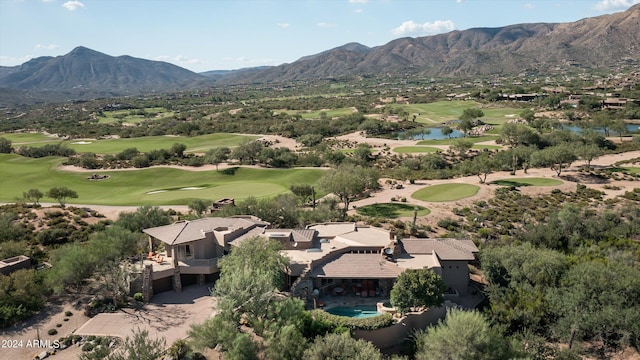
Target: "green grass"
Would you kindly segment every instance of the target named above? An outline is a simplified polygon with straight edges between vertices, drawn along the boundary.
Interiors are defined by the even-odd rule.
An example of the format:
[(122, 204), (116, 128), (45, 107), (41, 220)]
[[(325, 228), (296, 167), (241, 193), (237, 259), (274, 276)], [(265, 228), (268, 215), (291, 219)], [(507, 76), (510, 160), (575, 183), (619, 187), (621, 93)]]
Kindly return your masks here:
[[(418, 142), (417, 145), (451, 145), (455, 143), (459, 138), (450, 138), (452, 139), (432, 140), (423, 140)], [(469, 136), (463, 139), (469, 140), (474, 143), (489, 141), (498, 139), (498, 136), (485, 135), (481, 136), (473, 137)]]
[(640, 167), (626, 167), (625, 170), (626, 172), (636, 174), (640, 174)]
[(156, 113), (156, 115), (152, 117), (148, 117), (144, 115), (138, 115), (135, 113), (139, 112), (139, 109), (132, 109), (109, 111), (102, 112), (104, 116), (98, 116), (98, 123), (114, 123), (121, 122), (127, 124), (134, 124), (146, 120), (155, 120), (174, 116), (174, 112), (170, 112), (161, 107), (156, 107), (154, 108), (147, 108), (143, 109), (147, 114)]
[(404, 217), (413, 217), (415, 208), (418, 208), (417, 216), (424, 216), (429, 214), (430, 210), (421, 206), (402, 203), (384, 203), (382, 204), (374, 204), (361, 207), (357, 209), (357, 212), (362, 215), (373, 217), (393, 218)]
[(432, 147), (420, 146), (401, 146), (393, 149), (394, 152), (399, 153), (432, 153), (441, 150), (441, 149), (436, 148)]
[(415, 192), (411, 195), (413, 199), (432, 202), (442, 202), (453, 201), (473, 196), (479, 191), (479, 187), (475, 185), (451, 183), (453, 184), (444, 184), (429, 186)]
[[(89, 181), (87, 172), (77, 173), (61, 171), (56, 167), (65, 159), (58, 157), (50, 157), (37, 159), (27, 158), (11, 154), (0, 154), (0, 202), (13, 201), (29, 189), (37, 188), (44, 192), (54, 186), (66, 186), (76, 191), (80, 197), (69, 202), (83, 204), (116, 205), (170, 205), (187, 204), (192, 198), (205, 198), (213, 200), (224, 197), (232, 197), (240, 200), (252, 196), (260, 198), (273, 196), (287, 192), (290, 184), (315, 184), (322, 174), (324, 170), (314, 169), (268, 169), (238, 168), (217, 172), (215, 170), (196, 172), (170, 168), (156, 168), (122, 171), (104, 171), (99, 174), (111, 175), (109, 179), (101, 181)], [(195, 190), (179, 190), (187, 187), (204, 188)], [(42, 202), (52, 202), (52, 199), (44, 198)], [(147, 194), (151, 191), (163, 191), (153, 194)]]
[[(440, 124), (447, 121), (458, 119), (465, 109), (470, 108), (480, 108), (481, 104), (474, 101), (439, 101), (431, 103), (423, 103), (403, 105), (391, 105), (396, 109), (400, 109), (400, 111), (407, 111), (410, 115), (417, 114), (416, 121), (421, 123), (430, 124)], [(505, 107), (503, 108), (483, 108), (481, 109), (485, 115), (481, 120), (495, 125), (500, 125), (507, 122), (511, 118), (504, 115), (519, 114), (523, 109)]]
[(494, 145), (487, 145), (481, 144), (477, 144), (472, 146), (472, 149), (476, 149), (481, 150), (485, 149), (492, 150), (502, 149), (502, 146)]
[(555, 186), (560, 185), (564, 182), (556, 179), (540, 178), (512, 178), (506, 179), (496, 180), (489, 183), (504, 186), (516, 187), (525, 186)]
[(23, 144), (36, 147), (53, 142), (65, 144), (80, 153), (87, 152), (91, 152), (99, 154), (115, 154), (120, 152), (125, 149), (134, 147), (142, 152), (146, 152), (156, 149), (168, 149), (175, 143), (181, 143), (187, 146), (187, 152), (205, 152), (212, 148), (224, 146), (231, 147), (236, 146), (248, 139), (255, 139), (259, 136), (242, 135), (223, 133), (210, 134), (192, 137), (178, 136), (152, 136), (133, 138), (128, 138), (97, 140), (85, 140), (77, 139), (61, 141), (60, 139), (48, 137), (40, 133), (26, 134), (0, 134), (0, 137), (4, 137), (10, 140), (15, 144)]
[(52, 142), (59, 142), (60, 138), (48, 136), (42, 133), (0, 133), (0, 136), (9, 140), (14, 144), (12, 145), (41, 143)]

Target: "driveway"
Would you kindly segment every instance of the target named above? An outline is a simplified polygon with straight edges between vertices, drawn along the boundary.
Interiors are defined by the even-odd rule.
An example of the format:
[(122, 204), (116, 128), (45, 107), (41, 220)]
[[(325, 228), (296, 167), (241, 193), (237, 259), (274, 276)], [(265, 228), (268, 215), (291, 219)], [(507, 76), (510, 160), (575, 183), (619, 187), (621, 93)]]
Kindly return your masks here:
[(132, 331), (138, 328), (147, 330), (150, 338), (156, 338), (165, 337), (167, 347), (178, 339), (185, 338), (192, 324), (200, 323), (212, 315), (215, 305), (215, 299), (210, 294), (209, 288), (213, 285), (200, 286), (186, 286), (180, 294), (170, 291), (154, 295), (151, 302), (140, 309), (123, 309), (119, 312), (99, 314), (88, 321), (74, 333), (81, 335), (117, 336), (123, 338), (132, 335)]

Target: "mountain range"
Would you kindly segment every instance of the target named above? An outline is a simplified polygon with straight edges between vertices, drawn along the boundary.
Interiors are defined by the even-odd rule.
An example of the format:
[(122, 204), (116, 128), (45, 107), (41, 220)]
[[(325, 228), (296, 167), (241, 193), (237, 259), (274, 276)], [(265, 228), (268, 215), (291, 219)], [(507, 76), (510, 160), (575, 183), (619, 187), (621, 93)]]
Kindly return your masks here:
[(494, 28), (477, 28), (424, 37), (396, 39), (382, 46), (368, 47), (358, 43), (351, 43), (313, 55), (303, 57), (294, 62), (277, 66), (251, 68), (232, 71), (212, 71), (199, 74), (168, 63), (124, 56), (114, 57), (83, 47), (78, 47), (66, 55), (54, 57), (38, 57), (16, 67), (0, 67), (0, 102), (8, 92), (27, 93), (34, 97), (34, 92), (63, 93), (70, 98), (82, 98), (172, 91), (227, 84), (267, 83), (360, 76), (374, 76), (378, 74), (408, 74), (449, 77), (497, 74), (507, 75), (525, 72), (543, 74), (554, 68), (576, 66), (587, 68), (610, 68), (626, 62), (637, 63), (640, 59), (640, 3), (623, 12), (584, 19), (569, 23), (542, 23), (520, 24)]

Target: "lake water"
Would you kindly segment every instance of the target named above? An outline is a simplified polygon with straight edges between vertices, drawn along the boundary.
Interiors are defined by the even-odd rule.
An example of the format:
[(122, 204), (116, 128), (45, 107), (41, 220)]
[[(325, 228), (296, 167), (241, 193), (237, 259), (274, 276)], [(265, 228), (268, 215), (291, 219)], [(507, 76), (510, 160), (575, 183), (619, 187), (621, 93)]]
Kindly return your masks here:
[[(633, 134), (637, 132), (640, 128), (640, 124), (626, 124), (627, 132), (627, 134)], [(582, 133), (582, 128), (578, 127), (579, 126), (567, 125), (563, 125), (563, 128), (572, 132), (578, 133)], [(599, 133), (604, 135), (604, 130), (600, 128), (594, 128), (595, 131)], [(610, 132), (610, 136), (618, 136), (617, 132), (610, 129), (609, 134)]]
[(424, 137), (420, 134), (412, 137), (412, 140), (439, 140), (448, 139), (449, 137), (454, 138), (463, 137), (463, 133), (456, 129), (452, 129), (453, 131), (449, 136), (442, 134), (442, 128), (436, 127), (438, 128), (430, 128), (430, 134), (424, 134)]
[[(442, 134), (442, 128), (438, 127), (430, 128), (430, 134), (424, 134), (424, 138), (421, 134), (416, 135), (411, 138), (413, 140), (440, 140), (447, 139), (450, 137)], [(640, 128), (640, 124), (626, 124), (628, 134), (633, 134), (638, 132)], [(580, 127), (569, 125), (564, 125), (563, 128), (576, 133), (580, 133), (583, 131)], [(450, 135), (451, 138), (458, 138), (463, 137), (463, 133), (456, 129), (452, 129), (453, 131)], [(610, 130), (610, 136), (618, 136), (617, 132)], [(599, 133), (604, 134), (604, 130), (597, 128), (593, 129)]]

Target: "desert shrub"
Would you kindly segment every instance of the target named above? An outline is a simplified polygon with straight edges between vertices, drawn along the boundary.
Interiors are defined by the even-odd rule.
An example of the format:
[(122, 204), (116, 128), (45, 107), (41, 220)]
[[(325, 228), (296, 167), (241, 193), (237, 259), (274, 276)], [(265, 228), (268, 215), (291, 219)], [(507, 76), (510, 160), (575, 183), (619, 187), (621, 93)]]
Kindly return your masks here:
[(135, 293), (133, 297), (134, 299), (134, 300), (142, 302), (144, 298), (143, 299), (143, 294), (139, 292), (137, 293)]
[(81, 347), (82, 351), (87, 352), (93, 351), (94, 347), (93, 343), (89, 342), (87, 342)]
[(52, 328), (53, 329), (49, 329), (48, 332), (49, 335), (55, 335), (59, 332), (57, 330)]
[(69, 317), (73, 315), (74, 314), (70, 311), (65, 311), (65, 316)]

